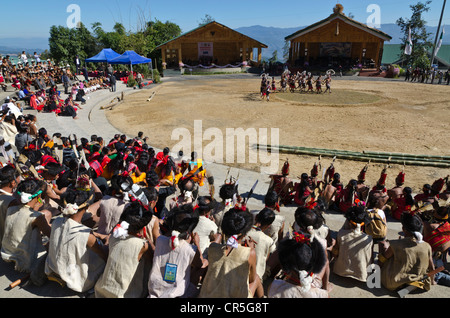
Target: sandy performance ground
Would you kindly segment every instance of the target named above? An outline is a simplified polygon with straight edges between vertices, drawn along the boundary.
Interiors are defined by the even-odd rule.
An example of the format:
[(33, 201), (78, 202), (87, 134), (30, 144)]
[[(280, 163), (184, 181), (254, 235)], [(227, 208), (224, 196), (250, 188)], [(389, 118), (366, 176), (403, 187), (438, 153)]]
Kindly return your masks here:
[[(386, 81), (371, 81), (335, 80), (332, 84), (333, 94), (294, 96), (289, 93), (273, 93), (269, 102), (261, 99), (259, 93), (260, 80), (256, 78), (242, 79), (221, 79), (210, 76), (203, 79), (176, 81), (163, 83), (150, 90), (140, 91), (127, 97), (125, 102), (107, 113), (108, 118), (113, 125), (128, 135), (135, 136), (138, 131), (143, 131), (153, 146), (160, 149), (167, 146), (171, 148), (180, 143), (180, 139), (172, 140), (172, 132), (178, 128), (185, 128), (194, 136), (194, 120), (201, 120), (203, 132), (215, 127), (225, 138), (227, 129), (268, 128), (269, 144), (271, 136), (270, 128), (278, 128), (280, 145), (333, 149), (353, 151), (377, 151), (429, 155), (450, 156), (450, 148), (448, 144), (450, 117), (450, 86)], [(427, 167), (406, 166), (406, 186), (412, 187), (415, 193), (419, 192), (423, 185), (450, 174), (450, 169)], [(291, 176), (295, 178), (304, 172), (309, 173), (318, 157), (279, 154), (278, 165), (279, 169), (287, 158), (291, 165)], [(341, 180), (345, 183), (357, 176), (365, 162), (338, 159), (335, 163), (336, 171), (341, 174)], [(235, 160), (231, 163), (226, 157), (227, 149), (223, 147), (223, 163), (235, 167), (258, 171), (268, 164), (262, 164), (259, 158), (251, 164), (249, 154), (245, 163), (236, 163), (237, 157), (235, 147)], [(367, 175), (367, 184), (374, 185), (378, 179), (384, 164), (371, 162)], [(392, 187), (402, 165), (392, 164), (388, 172), (387, 186)], [(215, 146), (218, 138), (202, 141), (203, 150), (214, 141)], [(326, 168), (331, 162), (331, 158), (322, 157), (322, 168)], [(157, 92), (154, 98), (146, 102), (153, 90)], [(251, 147), (251, 141), (247, 140), (246, 147)], [(227, 144), (224, 138), (219, 143)]]

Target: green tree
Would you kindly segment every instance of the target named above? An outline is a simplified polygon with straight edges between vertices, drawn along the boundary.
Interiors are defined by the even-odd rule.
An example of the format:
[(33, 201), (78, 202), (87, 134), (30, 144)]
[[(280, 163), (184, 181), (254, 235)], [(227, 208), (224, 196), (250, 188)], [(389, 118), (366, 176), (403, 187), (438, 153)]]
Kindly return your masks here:
[(53, 26), (50, 28), (50, 32), (49, 45), (50, 53), (55, 62), (58, 63), (69, 60), (70, 52), (71, 41), (70, 36), (70, 29), (62, 26)]
[(162, 68), (161, 62), (162, 64), (161, 50), (155, 50), (156, 47), (168, 41), (181, 35), (181, 28), (176, 24), (169, 21), (163, 22), (156, 19), (154, 22), (149, 22), (147, 28), (145, 32), (147, 37), (147, 44), (150, 49), (150, 52), (148, 56), (157, 62), (157, 68), (161, 70)]
[(94, 55), (95, 55), (98, 50), (98, 46), (95, 38), (87, 28), (81, 23), (78, 28), (70, 28), (62, 26), (52, 26), (50, 29), (50, 35), (49, 42), (50, 54), (56, 63), (73, 64), (73, 61), (76, 55), (82, 60)]
[(289, 41), (285, 41), (285, 43), (283, 47), (283, 60), (288, 62), (289, 58), (290, 42)]
[(199, 26), (201, 26), (207, 24), (211, 22), (214, 22), (215, 20), (211, 15), (207, 14), (206, 13), (204, 17), (201, 21), (200, 19)]
[[(401, 47), (402, 53), (402, 57), (407, 61), (407, 65), (412, 65), (410, 66), (425, 68), (429, 67), (430, 61), (428, 56), (428, 52), (433, 45), (430, 39), (431, 33), (427, 33), (426, 26), (427, 22), (423, 18), (423, 13), (430, 11), (430, 6), (431, 1), (429, 0), (424, 3), (420, 2), (410, 6), (412, 13), (411, 18), (400, 18), (395, 22), (401, 29), (404, 35)], [(413, 46), (411, 55), (403, 54), (408, 40), (409, 29), (411, 29), (411, 34)]]
[(278, 53), (276, 49), (274, 52), (273, 50), (272, 56), (269, 60), (270, 63), (276, 63), (278, 60), (278, 55), (277, 57)]

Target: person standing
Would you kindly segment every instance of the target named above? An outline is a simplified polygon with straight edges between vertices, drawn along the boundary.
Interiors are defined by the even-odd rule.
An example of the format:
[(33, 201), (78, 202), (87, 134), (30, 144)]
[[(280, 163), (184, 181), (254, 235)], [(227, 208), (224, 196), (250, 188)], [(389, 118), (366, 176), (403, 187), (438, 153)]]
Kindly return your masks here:
[(20, 58), (22, 61), (23, 62), (24, 66), (28, 63), (28, 59), (25, 51), (23, 51), (20, 57)]
[(80, 74), (79, 73), (79, 71), (81, 67), (81, 62), (78, 55), (76, 55), (74, 62), (75, 62), (76, 70), (76, 75)]
[(111, 88), (111, 92), (116, 92), (116, 82), (117, 82), (116, 78), (114, 74), (111, 74), (110, 77)]
[(64, 87), (65, 93), (66, 95), (70, 94), (69, 91), (69, 87), (70, 81), (69, 76), (68, 76), (66, 71), (65, 70), (62, 76), (62, 80), (61, 78)]

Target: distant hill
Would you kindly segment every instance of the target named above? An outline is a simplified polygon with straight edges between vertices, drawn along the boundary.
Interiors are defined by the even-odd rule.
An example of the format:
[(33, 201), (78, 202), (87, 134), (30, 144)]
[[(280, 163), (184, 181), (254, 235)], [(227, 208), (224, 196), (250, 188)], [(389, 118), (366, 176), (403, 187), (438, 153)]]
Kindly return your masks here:
[[(306, 26), (287, 28), (267, 27), (259, 25), (254, 25), (256, 26), (242, 27), (235, 29), (237, 31), (269, 46), (268, 48), (262, 50), (262, 55), (263, 59), (269, 59), (275, 50), (277, 50), (279, 60), (282, 60), (283, 49), (285, 42), (284, 38), (289, 35), (293, 34), (293, 33), (306, 27)], [(386, 33), (392, 37), (391, 41), (385, 43), (394, 44), (401, 44), (401, 39), (403, 35), (399, 26), (394, 23), (382, 24), (380, 30)], [(430, 33), (432, 42), (434, 42), (437, 28), (437, 26), (426, 27)], [(450, 31), (444, 34), (443, 44), (450, 44)]]
[(31, 54), (35, 52), (41, 53), (47, 49), (49, 49), (48, 44), (48, 38), (0, 38), (0, 54), (16, 54), (20, 53), (25, 50), (27, 53)]
[[(283, 54), (283, 48), (285, 43), (284, 38), (289, 35), (306, 27), (306, 26), (293, 27), (289, 28), (281, 28), (257, 25), (252, 26), (242, 27), (234, 29), (237, 31), (268, 45), (268, 49), (262, 49), (262, 55), (263, 59), (269, 59), (274, 51), (277, 50), (277, 56), (281, 61)], [(42, 53), (44, 50), (49, 49), (48, 42), (48, 38), (40, 37), (42, 38), (6, 38), (0, 39), (0, 54), (16, 54), (21, 52), (24, 50), (31, 54), (34, 52)], [(401, 42), (402, 34), (400, 29), (395, 23), (381, 24), (381, 30), (391, 36), (393, 40), (385, 43), (394, 44), (400, 44)], [(434, 41), (436, 33), (437, 26), (432, 27), (426, 27), (431, 34), (432, 41)], [(444, 36), (443, 44), (450, 44), (450, 29)]]

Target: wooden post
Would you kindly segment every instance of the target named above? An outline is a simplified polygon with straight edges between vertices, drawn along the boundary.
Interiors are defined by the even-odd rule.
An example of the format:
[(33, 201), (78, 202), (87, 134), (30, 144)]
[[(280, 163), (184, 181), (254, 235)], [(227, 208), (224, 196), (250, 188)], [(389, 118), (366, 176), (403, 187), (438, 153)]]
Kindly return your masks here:
[(247, 61), (247, 47), (248, 49), (247, 43), (245, 40), (243, 43), (243, 58), (242, 56), (243, 61)]
[(166, 49), (164, 46), (161, 50), (162, 56), (162, 63), (163, 69), (166, 69)]
[(182, 62), (182, 49), (181, 42), (178, 47), (178, 58), (179, 66)]
[(380, 59), (381, 57), (380, 58), (381, 44), (383, 42), (379, 41), (377, 43), (376, 51), (376, 55), (374, 61), (375, 59), (375, 66), (378, 70), (379, 68), (379, 64), (381, 63)]
[(307, 52), (307, 55), (305, 57), (305, 61), (308, 62), (309, 62), (310, 51), (309, 53), (308, 48), (308, 42), (305, 42), (305, 52)]
[(260, 47), (258, 47), (258, 64), (261, 64), (262, 58), (262, 48)]
[(293, 64), (293, 52), (292, 54), (293, 49), (292, 45), (293, 45), (292, 41), (290, 42), (289, 53), (289, 58), (288, 60), (290, 64)]

